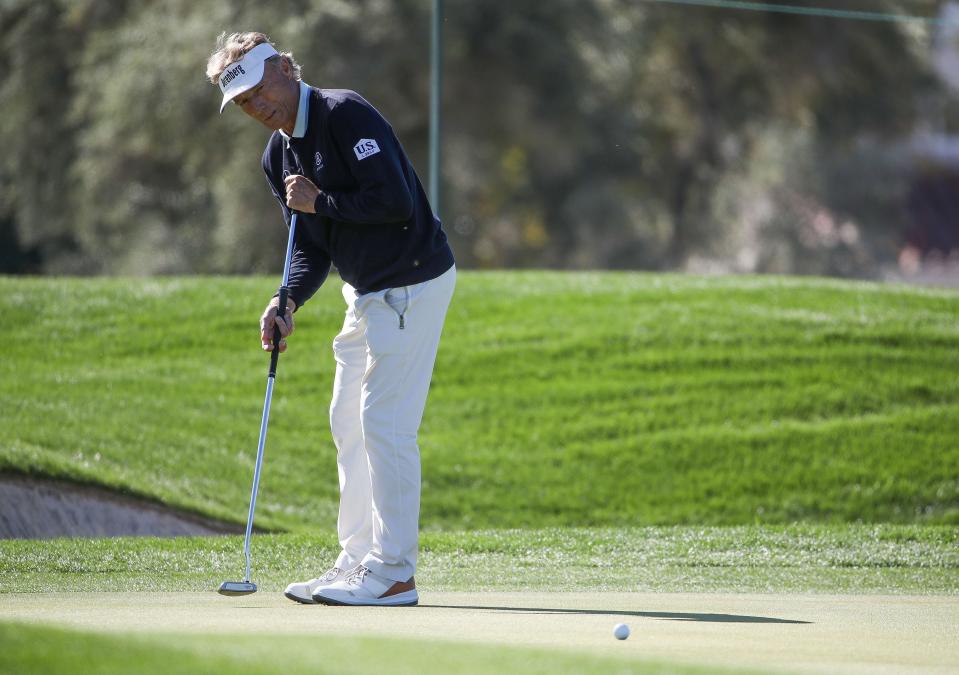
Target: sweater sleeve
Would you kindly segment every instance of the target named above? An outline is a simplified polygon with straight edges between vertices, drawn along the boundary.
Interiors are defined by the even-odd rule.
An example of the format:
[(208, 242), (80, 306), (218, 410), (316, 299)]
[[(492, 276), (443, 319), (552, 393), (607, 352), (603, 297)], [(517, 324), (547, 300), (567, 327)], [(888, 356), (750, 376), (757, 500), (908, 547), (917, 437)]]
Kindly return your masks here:
[[(295, 302), (298, 309), (304, 305), (315, 293), (327, 278), (331, 265), (331, 259), (328, 254), (311, 243), (305, 232), (305, 224), (300, 216), (294, 238), (288, 286), (290, 298)], [(265, 159), (264, 168), (271, 191), (280, 205), (284, 220), (290, 226), (292, 214), (270, 177), (270, 172)]]
[(346, 159), (349, 169), (357, 184), (357, 188), (347, 191), (321, 191), (313, 204), (316, 212), (342, 222), (361, 224), (377, 224), (407, 221), (412, 216), (414, 208), (413, 188), (404, 169), (401, 150), (391, 127), (375, 109), (356, 101), (349, 101), (335, 108), (330, 118), (330, 128), (341, 155)]

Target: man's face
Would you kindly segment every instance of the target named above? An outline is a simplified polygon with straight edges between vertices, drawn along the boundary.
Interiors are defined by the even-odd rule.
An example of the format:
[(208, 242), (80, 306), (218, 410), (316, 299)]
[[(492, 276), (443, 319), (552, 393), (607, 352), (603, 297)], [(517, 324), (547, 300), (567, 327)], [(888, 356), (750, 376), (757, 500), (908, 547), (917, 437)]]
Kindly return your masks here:
[(237, 105), (249, 116), (258, 121), (271, 130), (283, 129), (287, 134), (291, 133), (295, 123), (299, 100), (299, 88), (297, 82), (292, 76), (292, 71), (285, 59), (280, 58), (266, 63), (263, 78), (255, 87), (235, 97), (232, 102)]

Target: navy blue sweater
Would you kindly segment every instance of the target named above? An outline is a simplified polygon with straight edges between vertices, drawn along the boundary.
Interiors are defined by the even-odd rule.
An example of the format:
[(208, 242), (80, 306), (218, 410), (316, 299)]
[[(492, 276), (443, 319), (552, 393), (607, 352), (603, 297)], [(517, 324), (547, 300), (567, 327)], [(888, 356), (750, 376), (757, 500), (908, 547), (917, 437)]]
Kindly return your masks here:
[(342, 278), (361, 294), (423, 282), (440, 276), (455, 263), (440, 222), (434, 215), (421, 184), (391, 126), (375, 108), (354, 91), (310, 88), (308, 124), (304, 137), (287, 139), (277, 131), (272, 134), (262, 157), (264, 171), (289, 226), (291, 213), (285, 202), (285, 174), (306, 175), (321, 191), (314, 204), (315, 214), (299, 213), (289, 280), (290, 296), (299, 307), (305, 303), (324, 282), (333, 263)]

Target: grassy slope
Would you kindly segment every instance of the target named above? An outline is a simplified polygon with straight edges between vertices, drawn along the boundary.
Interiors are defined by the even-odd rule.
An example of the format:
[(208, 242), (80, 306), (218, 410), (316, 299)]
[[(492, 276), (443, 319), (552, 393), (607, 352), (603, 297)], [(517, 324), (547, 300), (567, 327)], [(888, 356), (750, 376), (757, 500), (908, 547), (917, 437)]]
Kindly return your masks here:
[[(463, 273), (445, 333), (421, 438), (424, 466), (423, 527), (428, 528), (589, 525), (781, 523), (796, 520), (959, 524), (959, 293), (804, 279), (531, 273)], [(256, 318), (276, 282), (272, 279), (0, 279), (4, 356), (0, 363), (0, 467), (113, 485), (227, 519), (244, 520), (265, 382), (266, 358), (257, 349)], [(332, 281), (299, 315), (298, 334), (280, 364), (257, 521), (271, 527), (333, 529), (336, 504), (336, 472), (326, 416), (333, 371), (329, 343), (342, 318), (342, 302)]]

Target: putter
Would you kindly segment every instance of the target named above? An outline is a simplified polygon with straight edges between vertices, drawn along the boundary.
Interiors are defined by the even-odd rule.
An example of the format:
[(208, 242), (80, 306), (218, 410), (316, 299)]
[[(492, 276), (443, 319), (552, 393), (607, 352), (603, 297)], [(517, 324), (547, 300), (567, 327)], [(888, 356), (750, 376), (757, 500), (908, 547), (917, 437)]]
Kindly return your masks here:
[[(246, 573), (243, 581), (224, 581), (217, 590), (220, 594), (228, 596), (242, 596), (257, 592), (257, 585), (251, 581), (251, 559), (250, 548), (255, 506), (257, 497), (269, 417), (270, 408), (279, 354), (279, 348), (281, 337), (279, 328), (275, 327), (273, 338), (274, 349), (272, 351), (258, 445), (248, 517), (245, 535), (244, 549), (246, 564)], [(297, 215), (293, 212), (291, 221), (282, 282), (279, 291), (278, 316), (283, 318), (287, 302), (289, 278)]]

